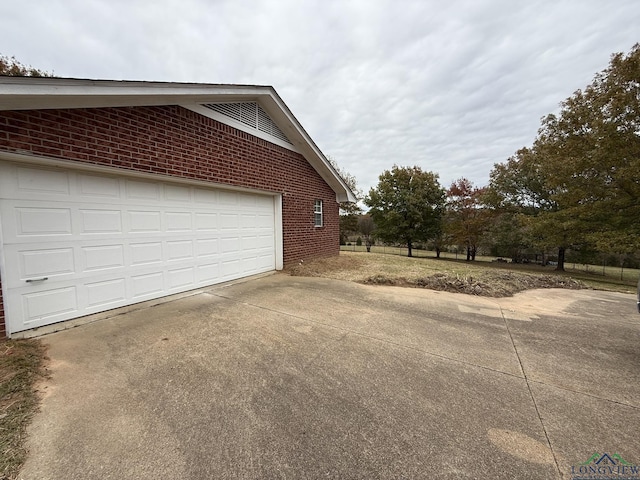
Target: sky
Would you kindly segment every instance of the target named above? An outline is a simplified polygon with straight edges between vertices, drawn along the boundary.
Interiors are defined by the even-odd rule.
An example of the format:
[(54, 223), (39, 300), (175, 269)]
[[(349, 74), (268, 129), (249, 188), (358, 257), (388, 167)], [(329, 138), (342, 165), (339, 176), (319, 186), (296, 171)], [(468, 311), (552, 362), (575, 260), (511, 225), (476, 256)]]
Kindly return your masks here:
[(379, 175), (395, 166), (415, 166), (438, 174), (443, 187), (464, 176), (478, 186), (487, 185), (493, 165), (504, 162), (519, 149), (532, 144), (543, 116), (559, 111), (559, 104), (577, 90), (590, 84), (595, 74), (606, 68), (613, 53), (628, 52), (640, 39), (640, 0), (262, 0), (1, 0), (0, 5), (0, 53), (61, 77), (101, 79), (272, 85), (323, 153), (336, 161), (340, 168), (354, 176), (364, 194), (377, 185)]

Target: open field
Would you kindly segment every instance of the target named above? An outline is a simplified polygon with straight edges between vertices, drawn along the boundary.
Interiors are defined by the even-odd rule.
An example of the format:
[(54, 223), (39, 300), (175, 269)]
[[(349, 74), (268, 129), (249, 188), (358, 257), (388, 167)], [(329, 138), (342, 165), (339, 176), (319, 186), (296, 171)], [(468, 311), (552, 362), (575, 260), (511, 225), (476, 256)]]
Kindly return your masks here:
[(393, 249), (389, 247), (375, 247), (367, 254), (363, 246), (361, 251), (342, 251), (339, 257), (321, 259), (301, 264), (288, 269), (292, 275), (327, 277), (365, 283), (396, 285), (428, 288), (495, 297), (508, 296), (521, 291), (534, 288), (589, 288), (627, 293), (634, 292), (640, 271), (628, 269), (624, 271), (624, 277), (621, 281), (619, 268), (617, 275), (603, 276), (601, 266), (599, 271), (593, 265), (587, 272), (582, 269), (572, 269), (569, 263), (565, 272), (556, 272), (552, 266), (543, 267), (538, 265), (491, 262), (492, 257), (477, 257), (476, 262), (467, 262), (462, 258), (457, 259), (449, 253), (441, 255), (441, 259), (436, 259), (433, 252), (416, 251), (413, 258), (406, 257), (406, 249)]
[[(568, 262), (564, 265), (568, 271), (589, 273), (591, 275), (599, 275), (607, 277), (612, 277), (622, 281), (636, 282), (640, 274), (640, 270), (636, 268), (620, 268), (619, 266), (603, 265), (591, 265), (582, 263)], [(407, 248), (379, 246), (371, 246), (371, 253), (382, 253), (392, 255), (396, 255), (407, 256)], [(465, 253), (453, 253), (444, 251), (440, 253), (440, 259), (461, 260), (465, 260)], [(423, 258), (436, 258), (436, 252), (429, 250), (417, 250), (413, 249), (413, 256)], [(366, 252), (366, 247), (354, 245), (340, 245), (340, 251), (345, 252)], [(475, 262), (490, 262), (496, 259), (497, 257), (478, 255)]]

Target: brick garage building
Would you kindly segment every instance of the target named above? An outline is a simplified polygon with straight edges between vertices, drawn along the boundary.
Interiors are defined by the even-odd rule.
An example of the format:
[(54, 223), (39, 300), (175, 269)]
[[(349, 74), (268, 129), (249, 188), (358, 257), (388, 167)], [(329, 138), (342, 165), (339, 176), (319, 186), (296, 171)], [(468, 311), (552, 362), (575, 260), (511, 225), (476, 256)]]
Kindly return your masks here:
[(355, 200), (351, 192), (272, 87), (0, 77), (0, 334), (12, 334), (272, 270), (315, 256), (335, 255), (339, 252), (338, 202)]

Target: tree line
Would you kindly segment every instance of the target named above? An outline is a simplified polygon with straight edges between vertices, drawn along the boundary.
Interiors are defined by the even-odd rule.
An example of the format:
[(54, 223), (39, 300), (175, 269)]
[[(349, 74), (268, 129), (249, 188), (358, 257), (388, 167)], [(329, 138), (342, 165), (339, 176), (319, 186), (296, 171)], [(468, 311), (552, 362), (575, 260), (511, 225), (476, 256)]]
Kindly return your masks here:
[(626, 255), (640, 252), (640, 44), (636, 44), (628, 54), (618, 53), (613, 55), (607, 68), (595, 76), (591, 84), (576, 92), (560, 104), (560, 112), (544, 117), (532, 146), (522, 148), (504, 162), (495, 164), (486, 187), (476, 187), (467, 178), (459, 178), (446, 189), (440, 185), (438, 174), (420, 168), (395, 166), (379, 175), (379, 183), (361, 198), (369, 209), (364, 216), (355, 210), (343, 211), (341, 229), (343, 233), (367, 231), (364, 240), (406, 245), (410, 257), (415, 245), (429, 243), (439, 257), (440, 249), (446, 246), (464, 246), (468, 260), (473, 260), (481, 244), (498, 256), (508, 256), (517, 262), (526, 251), (540, 252), (543, 263), (545, 252), (555, 251), (557, 269), (563, 270), (567, 251), (588, 252), (605, 252)]

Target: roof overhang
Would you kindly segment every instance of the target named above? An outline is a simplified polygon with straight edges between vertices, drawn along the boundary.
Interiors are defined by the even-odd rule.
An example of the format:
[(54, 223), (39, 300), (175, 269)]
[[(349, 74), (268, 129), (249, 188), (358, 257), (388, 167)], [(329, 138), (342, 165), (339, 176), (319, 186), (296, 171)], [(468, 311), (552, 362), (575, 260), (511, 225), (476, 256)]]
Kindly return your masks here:
[(258, 102), (292, 143), (296, 150), (302, 154), (305, 158), (334, 191), (338, 202), (357, 202), (354, 194), (335, 170), (277, 93), (273, 87), (265, 86), (127, 81), (21, 77), (0, 76), (0, 110), (27, 110), (84, 108), (154, 106), (199, 104), (229, 102)]

